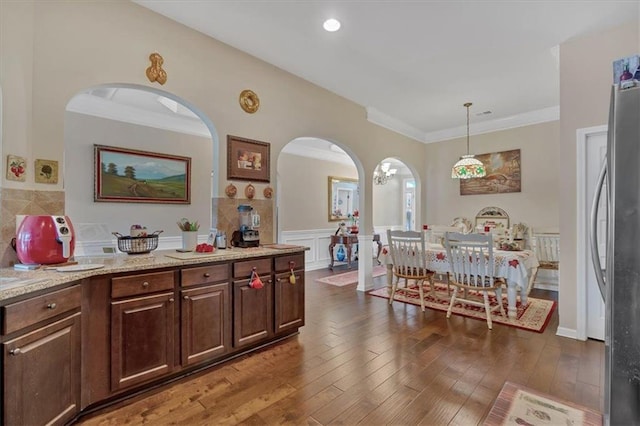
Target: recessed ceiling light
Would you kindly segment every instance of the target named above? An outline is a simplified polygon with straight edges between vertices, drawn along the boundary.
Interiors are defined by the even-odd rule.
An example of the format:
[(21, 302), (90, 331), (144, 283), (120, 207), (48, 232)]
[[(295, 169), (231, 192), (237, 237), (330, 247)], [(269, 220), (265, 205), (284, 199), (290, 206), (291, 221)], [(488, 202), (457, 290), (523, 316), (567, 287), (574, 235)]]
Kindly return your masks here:
[(330, 32), (334, 32), (339, 30), (341, 25), (340, 23), (337, 19), (331, 18), (329, 19), (328, 19), (323, 23), (323, 27), (326, 31)]

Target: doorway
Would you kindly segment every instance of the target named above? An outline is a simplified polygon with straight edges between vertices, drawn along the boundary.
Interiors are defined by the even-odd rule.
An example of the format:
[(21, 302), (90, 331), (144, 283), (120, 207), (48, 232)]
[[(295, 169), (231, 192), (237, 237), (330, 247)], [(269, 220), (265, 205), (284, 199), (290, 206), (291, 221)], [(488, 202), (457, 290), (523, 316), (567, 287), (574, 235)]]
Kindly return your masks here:
[[(590, 338), (604, 341), (605, 333), (605, 306), (597, 284), (592, 261), (588, 238), (591, 231), (590, 218), (591, 206), (597, 182), (597, 178), (606, 155), (607, 143), (607, 126), (599, 126), (577, 130), (578, 175), (577, 242), (578, 251), (577, 274), (578, 285), (577, 290), (577, 309), (578, 317), (577, 338), (583, 340)], [(606, 237), (605, 200), (606, 188), (603, 188), (603, 195), (598, 206), (599, 218), (597, 235), (599, 255), (603, 265), (606, 252)]]

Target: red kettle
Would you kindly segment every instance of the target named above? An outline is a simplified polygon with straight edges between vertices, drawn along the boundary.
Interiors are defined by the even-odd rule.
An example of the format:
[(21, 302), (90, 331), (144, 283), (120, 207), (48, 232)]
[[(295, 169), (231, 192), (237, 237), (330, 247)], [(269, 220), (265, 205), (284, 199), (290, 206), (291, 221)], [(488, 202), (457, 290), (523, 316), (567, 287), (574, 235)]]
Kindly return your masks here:
[(67, 262), (73, 255), (75, 247), (75, 238), (73, 226), (70, 219), (66, 216), (27, 215), (18, 228), (16, 238), (16, 250), (18, 258), (22, 264), (54, 264)]

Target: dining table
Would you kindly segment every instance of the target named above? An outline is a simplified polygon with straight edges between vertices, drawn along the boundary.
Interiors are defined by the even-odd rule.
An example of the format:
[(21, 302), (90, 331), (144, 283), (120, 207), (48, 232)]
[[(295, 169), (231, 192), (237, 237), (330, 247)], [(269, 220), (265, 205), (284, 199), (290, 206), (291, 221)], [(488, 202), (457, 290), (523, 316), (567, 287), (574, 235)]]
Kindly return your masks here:
[[(518, 293), (522, 305), (526, 305), (528, 301), (528, 293), (531, 288), (539, 266), (539, 262), (534, 252), (530, 250), (504, 250), (494, 249), (494, 277), (504, 278), (506, 282), (508, 305), (508, 318), (517, 318), (517, 305)], [(446, 274), (450, 272), (450, 264), (447, 258), (446, 248), (442, 245), (437, 243), (429, 243), (424, 253), (427, 268), (436, 274)], [(384, 246), (380, 258), (381, 263), (387, 265), (387, 281), (389, 288), (392, 284), (393, 276), (393, 263), (388, 249)]]

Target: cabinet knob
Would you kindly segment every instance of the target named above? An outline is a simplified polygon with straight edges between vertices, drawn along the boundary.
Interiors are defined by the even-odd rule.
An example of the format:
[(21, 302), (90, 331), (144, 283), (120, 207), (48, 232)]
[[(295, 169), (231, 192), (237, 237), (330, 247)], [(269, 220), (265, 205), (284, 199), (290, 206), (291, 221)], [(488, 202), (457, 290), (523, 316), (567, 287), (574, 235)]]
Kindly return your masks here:
[(143, 282), (142, 286), (146, 288), (147, 287), (149, 286), (149, 282), (145, 282), (147, 281)]
[(16, 348), (14, 349), (9, 352), (12, 356), (16, 356), (20, 354), (21, 354), (21, 350), (20, 348)]
[(280, 283), (281, 281), (280, 277), (279, 279), (278, 277), (276, 280), (277, 283)]
[(209, 278), (210, 277), (210, 273), (205, 273), (202, 275), (206, 278)]
[(183, 297), (184, 300), (189, 300), (190, 298), (190, 297), (186, 295), (184, 296)]
[(48, 303), (47, 308), (52, 310), (56, 308), (57, 306), (58, 305), (54, 302), (53, 302), (49, 304)]
[(168, 302), (174, 302), (174, 300), (175, 299), (172, 298), (168, 299)]

